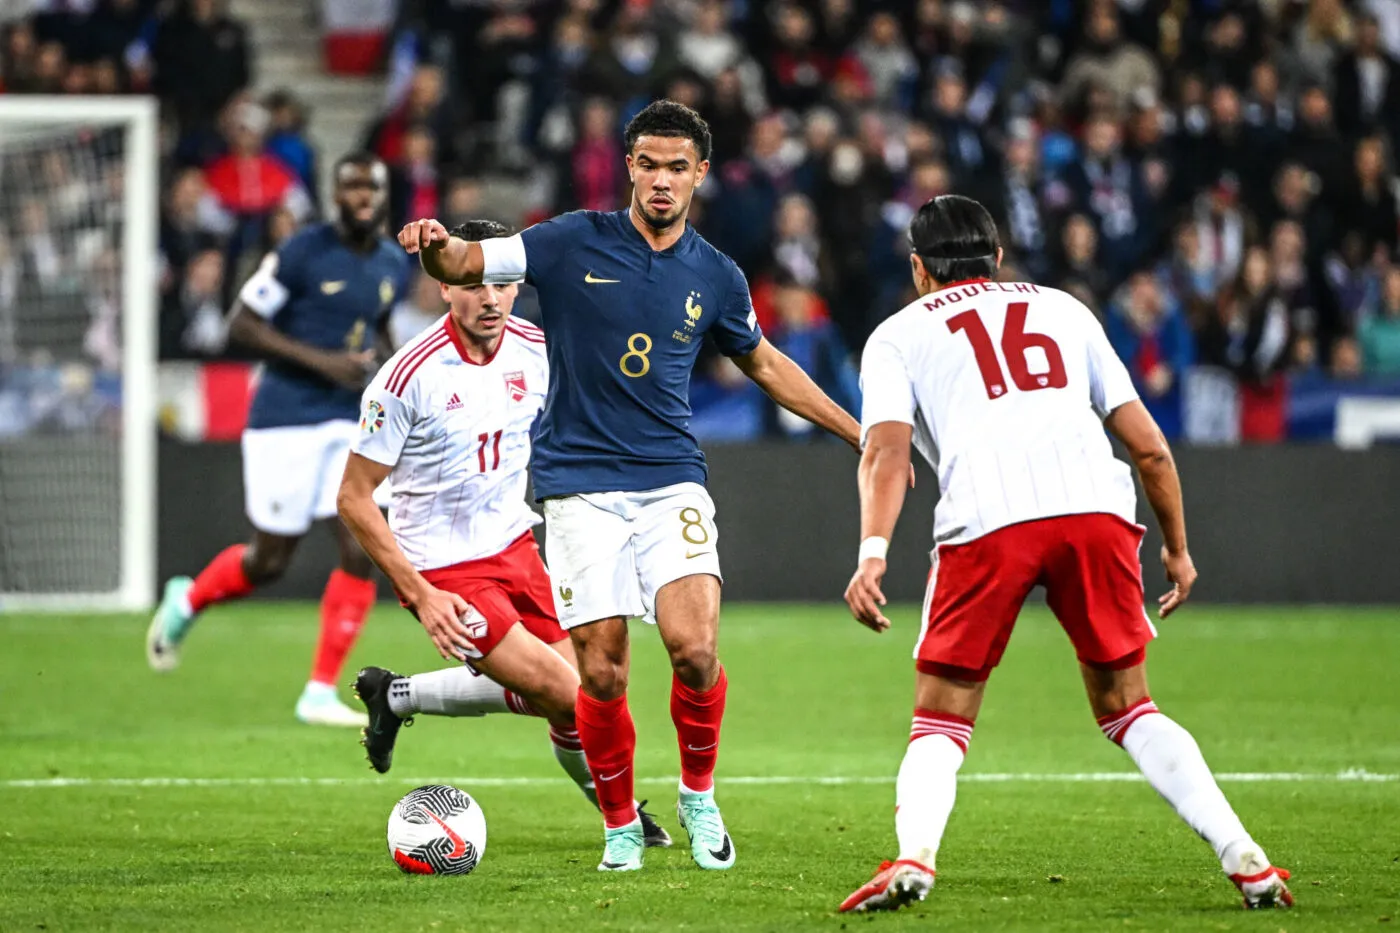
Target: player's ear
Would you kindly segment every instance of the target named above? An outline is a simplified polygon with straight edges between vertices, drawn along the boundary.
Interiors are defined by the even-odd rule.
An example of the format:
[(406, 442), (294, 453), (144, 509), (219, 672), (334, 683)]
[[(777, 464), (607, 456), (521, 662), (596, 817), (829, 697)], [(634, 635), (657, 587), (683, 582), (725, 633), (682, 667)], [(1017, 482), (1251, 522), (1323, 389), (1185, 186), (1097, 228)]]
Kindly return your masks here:
[(450, 287), (445, 283), (439, 282), (439, 291), (442, 300), (450, 305), (451, 302), (450, 297)]
[(696, 181), (694, 187), (698, 189), (707, 176), (710, 166), (709, 160), (703, 160), (698, 163)]
[(927, 271), (924, 266), (922, 259), (917, 253), (911, 251), (910, 256), (911, 274), (916, 287), (921, 293), (925, 291), (925, 284), (928, 277)]
[(996, 254), (996, 268), (1000, 269), (1002, 265), (1004, 257), (1004, 249), (998, 246)]

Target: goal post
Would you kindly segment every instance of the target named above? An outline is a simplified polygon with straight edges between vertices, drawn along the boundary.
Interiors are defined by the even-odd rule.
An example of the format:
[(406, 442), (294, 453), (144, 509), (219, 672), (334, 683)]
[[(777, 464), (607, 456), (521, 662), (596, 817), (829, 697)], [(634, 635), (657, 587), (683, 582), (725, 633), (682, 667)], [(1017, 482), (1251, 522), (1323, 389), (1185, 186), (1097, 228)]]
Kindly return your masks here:
[(158, 114), (154, 98), (0, 96), (0, 610), (143, 610), (155, 602), (158, 259)]

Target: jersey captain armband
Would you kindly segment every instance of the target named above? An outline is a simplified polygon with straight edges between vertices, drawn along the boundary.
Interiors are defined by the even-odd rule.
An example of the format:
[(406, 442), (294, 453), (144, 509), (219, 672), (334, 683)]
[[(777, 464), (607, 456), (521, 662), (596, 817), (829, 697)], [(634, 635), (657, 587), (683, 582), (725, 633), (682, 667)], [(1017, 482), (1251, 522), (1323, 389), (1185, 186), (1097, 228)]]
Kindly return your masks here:
[(285, 306), (290, 297), (289, 289), (275, 277), (278, 269), (278, 257), (276, 253), (268, 253), (252, 276), (245, 282), (238, 296), (243, 305), (264, 318), (271, 318)]
[(521, 282), (525, 277), (527, 267), (526, 250), (522, 237), (518, 234), (508, 237), (495, 237), (478, 242), (483, 254), (483, 284), (502, 285)]

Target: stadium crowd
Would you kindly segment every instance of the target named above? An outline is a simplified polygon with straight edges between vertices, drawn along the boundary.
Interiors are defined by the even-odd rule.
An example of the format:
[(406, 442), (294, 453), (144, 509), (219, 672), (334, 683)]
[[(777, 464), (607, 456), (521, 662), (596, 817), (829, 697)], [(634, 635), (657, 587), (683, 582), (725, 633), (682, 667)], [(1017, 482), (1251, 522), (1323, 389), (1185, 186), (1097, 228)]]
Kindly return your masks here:
[[(713, 127), (713, 166), (691, 216), (701, 231), (750, 275), (756, 309), (768, 335), (848, 407), (859, 397), (852, 363), (873, 326), (911, 297), (904, 230), (914, 207), (949, 190), (984, 199), (1002, 224), (1008, 278), (1028, 278), (1073, 292), (1098, 312), (1154, 414), (1171, 434), (1205, 442), (1276, 441), (1288, 435), (1290, 394), (1321, 386), (1393, 384), (1400, 375), (1400, 239), (1394, 145), (1400, 138), (1400, 4), (1389, 0), (922, 0), (873, 4), (844, 0), (557, 0), (404, 0), (392, 56), (397, 75), (387, 107), (366, 126), (366, 144), (391, 166), (391, 226), (424, 214), (454, 222), (481, 212), (485, 186), (505, 178), (528, 194), (517, 225), (573, 208), (612, 209), (626, 203), (621, 125), (655, 95), (694, 104)], [(168, 357), (223, 353), (222, 311), (251, 259), (317, 213), (316, 155), (304, 138), (305, 110), (290, 92), (251, 97), (252, 56), (242, 27), (214, 0), (31, 0), (32, 13), (4, 24), (0, 77), (7, 92), (158, 93), (165, 105), (162, 353)], [(805, 434), (806, 425), (788, 423), (721, 357), (708, 358), (693, 387), (696, 432), (709, 440)], [(7, 289), (46, 225), (6, 209), (13, 228), (0, 233), (0, 323)], [(437, 310), (432, 288), (412, 289), (395, 322), (401, 333)]]

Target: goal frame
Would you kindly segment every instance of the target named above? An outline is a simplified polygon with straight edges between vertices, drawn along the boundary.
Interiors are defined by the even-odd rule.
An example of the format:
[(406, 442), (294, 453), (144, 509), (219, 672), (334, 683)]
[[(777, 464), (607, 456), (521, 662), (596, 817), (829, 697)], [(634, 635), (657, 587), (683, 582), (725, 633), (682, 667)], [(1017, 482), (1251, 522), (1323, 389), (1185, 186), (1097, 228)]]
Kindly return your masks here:
[(158, 184), (158, 109), (153, 97), (33, 96), (0, 95), (0, 136), (9, 122), (52, 127), (118, 123), (124, 127), (123, 240), (121, 247), (122, 291), (122, 374), (120, 575), (115, 591), (32, 594), (0, 592), (0, 610), (47, 610), (140, 611), (154, 604), (156, 568), (157, 375), (158, 284), (157, 279), (159, 207)]

